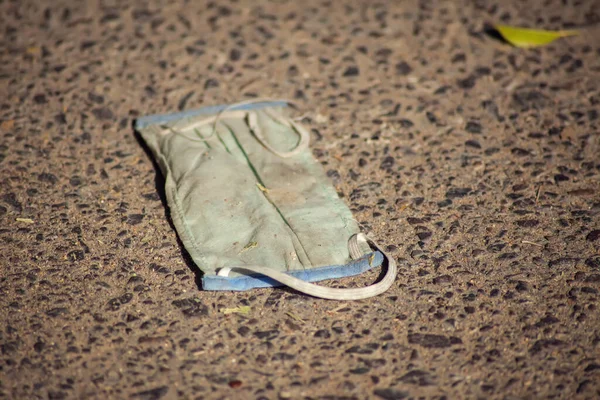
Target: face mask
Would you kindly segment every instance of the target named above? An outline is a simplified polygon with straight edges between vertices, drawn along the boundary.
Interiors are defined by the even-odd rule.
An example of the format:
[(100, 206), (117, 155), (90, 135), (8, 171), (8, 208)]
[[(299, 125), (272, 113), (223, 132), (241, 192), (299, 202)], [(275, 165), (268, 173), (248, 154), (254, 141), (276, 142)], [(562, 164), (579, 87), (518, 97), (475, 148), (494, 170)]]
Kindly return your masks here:
[[(184, 246), (203, 273), (202, 286), (204, 290), (238, 290), (285, 285), (303, 293), (322, 298), (348, 300), (367, 298), (383, 293), (393, 284), (397, 271), (395, 262), (362, 233), (348, 208), (338, 196), (319, 163), (309, 150), (309, 131), (283, 114), (288, 103), (281, 101), (252, 101), (233, 105), (211, 107), (180, 113), (142, 117), (136, 121), (136, 128), (154, 155), (165, 178), (165, 192), (173, 223)], [(361, 288), (342, 289), (322, 287), (309, 282), (356, 275), (382, 264), (387, 258), (387, 270), (383, 279), (374, 285)]]

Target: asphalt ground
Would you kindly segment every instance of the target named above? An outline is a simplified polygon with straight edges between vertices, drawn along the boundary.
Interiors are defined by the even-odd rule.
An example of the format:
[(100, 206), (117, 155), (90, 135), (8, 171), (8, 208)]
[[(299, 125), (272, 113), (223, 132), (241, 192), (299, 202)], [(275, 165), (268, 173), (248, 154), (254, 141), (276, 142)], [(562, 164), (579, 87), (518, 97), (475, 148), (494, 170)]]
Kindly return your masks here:
[[(407, 398), (591, 399), (600, 397), (600, 117), (600, 1), (388, 1), (230, 1), (0, 1), (0, 397), (9, 399), (132, 398), (398, 399)], [(359, 222), (399, 263), (398, 279), (388, 292), (373, 299), (350, 302), (324, 301), (283, 289), (260, 289), (239, 293), (202, 291), (198, 273), (172, 228), (162, 190), (163, 179), (132, 127), (136, 117), (250, 99), (256, 97), (289, 98), (300, 104), (303, 125), (312, 132), (312, 151)], [(585, 28), (580, 34), (531, 51), (515, 48), (487, 33), (490, 22), (549, 29)], [(356, 288), (376, 281), (380, 270), (324, 284)], [(247, 314), (222, 312), (240, 306), (250, 307)]]

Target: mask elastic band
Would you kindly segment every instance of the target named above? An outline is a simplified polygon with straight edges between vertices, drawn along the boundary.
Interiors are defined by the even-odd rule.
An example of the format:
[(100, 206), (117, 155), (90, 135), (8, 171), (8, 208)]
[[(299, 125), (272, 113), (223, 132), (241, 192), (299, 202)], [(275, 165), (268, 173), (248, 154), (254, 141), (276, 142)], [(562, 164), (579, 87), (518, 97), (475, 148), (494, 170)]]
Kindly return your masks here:
[[(274, 120), (293, 129), (300, 137), (300, 140), (294, 149), (288, 152), (281, 152), (273, 148), (266, 140), (258, 123), (258, 119), (255, 112), (239, 110), (232, 110), (238, 107), (250, 104), (269, 102), (284, 102), (293, 105), (296, 103), (286, 100), (276, 99), (258, 98), (231, 104), (220, 110), (216, 115), (197, 121), (185, 126), (182, 130), (196, 129), (212, 123), (212, 129), (209, 135), (205, 136), (201, 136), (200, 140), (187, 137), (189, 140), (203, 142), (211, 138), (216, 132), (219, 121), (224, 117), (242, 118), (246, 117), (249, 126), (255, 137), (266, 149), (280, 157), (285, 158), (291, 157), (299, 153), (303, 150), (309, 147), (310, 137), (310, 133), (301, 125), (295, 122), (293, 119), (272, 114), (267, 107), (264, 112)], [(174, 131), (171, 127), (164, 130)]]
[(242, 266), (228, 267), (220, 269), (218, 273), (219, 276), (228, 276), (229, 272), (233, 270), (241, 272), (248, 272), (257, 273), (266, 276), (275, 280), (282, 284), (298, 291), (315, 297), (336, 300), (355, 300), (364, 299), (376, 296), (383, 293), (389, 289), (395, 280), (397, 273), (397, 265), (394, 259), (381, 249), (376, 243), (369, 239), (364, 234), (360, 233), (356, 235), (353, 235), (349, 241), (349, 248), (352, 258), (358, 258), (363, 255), (360, 246), (360, 242), (366, 242), (374, 248), (382, 253), (387, 261), (387, 270), (385, 275), (382, 280), (368, 287), (343, 289), (337, 288), (330, 288), (321, 286), (301, 280), (285, 273), (281, 272), (262, 266)]
[(248, 124), (257, 139), (263, 147), (280, 157), (287, 158), (294, 156), (309, 147), (310, 135), (306, 129), (289, 118), (285, 118), (271, 114), (267, 108), (266, 113), (268, 115), (276, 121), (293, 129), (299, 134), (300, 139), (296, 147), (292, 150), (288, 152), (281, 152), (271, 147), (262, 134), (258, 121), (257, 114), (251, 111), (248, 115)]

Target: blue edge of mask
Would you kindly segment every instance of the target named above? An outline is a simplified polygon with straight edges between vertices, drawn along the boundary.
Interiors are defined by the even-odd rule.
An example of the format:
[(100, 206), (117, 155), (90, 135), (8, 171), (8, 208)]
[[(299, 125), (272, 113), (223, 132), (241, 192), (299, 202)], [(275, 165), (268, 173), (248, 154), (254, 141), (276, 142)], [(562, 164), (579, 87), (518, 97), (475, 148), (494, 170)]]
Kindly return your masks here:
[[(380, 252), (376, 251), (344, 265), (337, 265), (318, 267), (302, 270), (289, 271), (288, 274), (308, 282), (313, 282), (330, 279), (337, 279), (361, 274), (382, 264), (384, 257)], [(268, 277), (261, 275), (251, 275), (231, 278), (204, 274), (202, 278), (202, 289), (207, 290), (224, 290), (243, 291), (255, 288), (275, 287), (284, 285)], [(227, 105), (216, 105), (175, 113), (150, 115), (138, 118), (135, 123), (135, 129), (139, 130), (154, 124), (163, 124), (173, 121), (195, 116), (215, 114), (229, 106)], [(266, 101), (264, 102), (247, 104), (231, 107), (230, 110), (248, 110), (269, 107), (287, 107), (288, 103), (284, 101)]]

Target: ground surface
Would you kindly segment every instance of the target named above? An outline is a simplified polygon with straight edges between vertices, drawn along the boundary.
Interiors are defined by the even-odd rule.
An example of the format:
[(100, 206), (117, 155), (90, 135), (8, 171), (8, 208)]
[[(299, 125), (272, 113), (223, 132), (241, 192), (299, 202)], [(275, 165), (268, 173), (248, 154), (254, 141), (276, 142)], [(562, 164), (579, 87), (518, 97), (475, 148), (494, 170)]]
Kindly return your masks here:
[[(597, 398), (600, 394), (600, 41), (599, 1), (564, 2), (402, 1), (392, 2), (320, 1), (227, 2), (179, 1), (0, 1), (0, 255), (0, 398), (386, 398)], [(373, 299), (347, 303), (318, 300), (280, 289), (233, 293), (203, 292), (167, 217), (156, 169), (130, 126), (141, 115), (242, 100), (255, 96), (295, 99), (306, 114), (302, 123), (313, 131), (312, 149), (357, 218), (399, 261), (398, 281), (386, 294)], [(517, 50), (484, 34), (487, 21), (554, 29), (589, 26), (583, 34), (536, 50)], [(378, 278), (378, 271), (332, 284), (348, 286), (366, 285)], [(220, 312), (242, 304), (252, 307), (248, 316)]]

